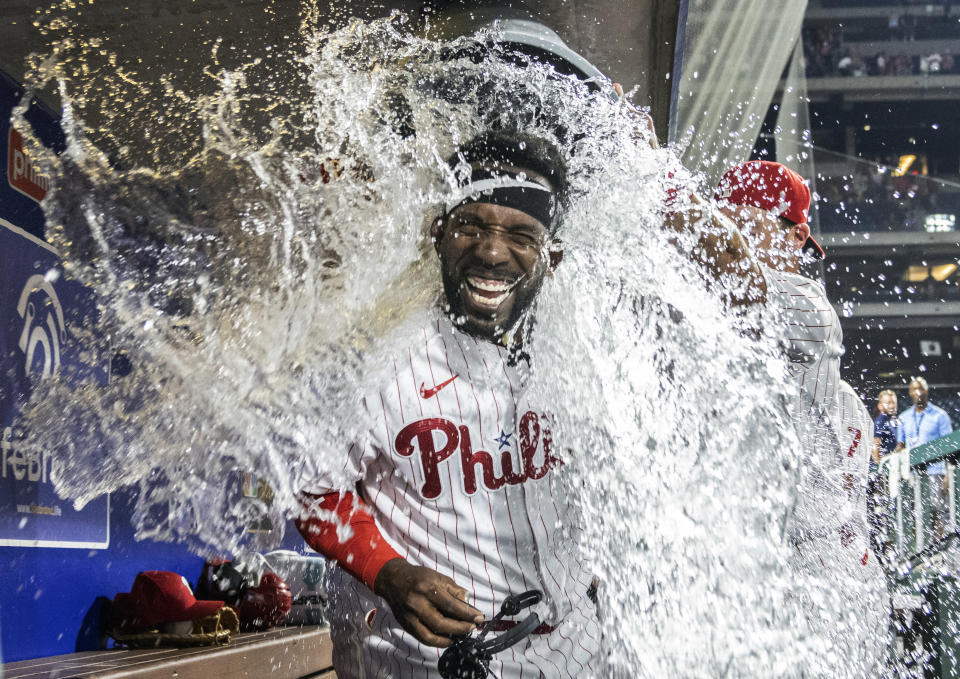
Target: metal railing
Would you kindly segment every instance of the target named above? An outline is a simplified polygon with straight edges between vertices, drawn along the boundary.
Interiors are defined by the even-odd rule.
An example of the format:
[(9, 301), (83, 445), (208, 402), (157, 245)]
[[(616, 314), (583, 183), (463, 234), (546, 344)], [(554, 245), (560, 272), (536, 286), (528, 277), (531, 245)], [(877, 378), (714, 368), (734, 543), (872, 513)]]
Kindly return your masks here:
[[(892, 608), (891, 631), (894, 638), (889, 659), (896, 672), (889, 676), (960, 679), (960, 667), (955, 660), (960, 654), (955, 624), (960, 613), (960, 592), (954, 556), (958, 548), (957, 517), (960, 468), (960, 430), (925, 444), (889, 456), (881, 462), (880, 479), (889, 485), (891, 498), (882, 504), (887, 511), (882, 562), (886, 567)], [(930, 477), (926, 471), (930, 464), (945, 461), (948, 492), (942, 531), (938, 534), (933, 531), (933, 512), (930, 500), (940, 476)]]
[[(909, 578), (917, 568), (928, 565), (947, 549), (956, 548), (957, 530), (957, 512), (960, 505), (960, 430), (923, 445), (888, 456), (882, 461), (880, 467), (881, 479), (888, 484), (890, 498), (887, 504), (887, 543), (892, 551), (887, 553), (887, 562), (898, 571), (898, 579)], [(933, 483), (939, 483), (939, 478), (929, 476), (926, 470), (930, 464), (944, 460), (946, 468), (946, 514), (941, 518), (942, 528), (938, 535), (934, 530), (934, 511), (930, 497), (939, 490), (933, 488)]]

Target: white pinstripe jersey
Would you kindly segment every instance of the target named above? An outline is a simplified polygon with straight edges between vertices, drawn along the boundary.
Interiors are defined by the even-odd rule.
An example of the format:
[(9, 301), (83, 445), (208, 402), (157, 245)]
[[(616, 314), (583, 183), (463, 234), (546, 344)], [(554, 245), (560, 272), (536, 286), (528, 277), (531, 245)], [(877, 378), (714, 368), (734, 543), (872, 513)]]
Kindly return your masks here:
[[(558, 627), (552, 633), (536, 635), (495, 657), (494, 676), (561, 677), (587, 676), (599, 646), (600, 634), (593, 605), (586, 596), (592, 577), (589, 567), (564, 551), (558, 536), (564, 512), (555, 477), (563, 467), (550, 433), (549, 415), (525, 400), (522, 374), (508, 362), (508, 353), (502, 346), (459, 332), (440, 311), (395, 356), (390, 377), (364, 399), (370, 429), (368, 442), (351, 446), (346, 465), (386, 540), (409, 562), (437, 570), (468, 590), (472, 602), (489, 620), (506, 596), (534, 588), (543, 591), (549, 613), (544, 622)], [(439, 650), (424, 646), (399, 627), (386, 604), (365, 586), (342, 572), (335, 576), (330, 612), (336, 667), (339, 677), (435, 677)], [(336, 491), (322, 484), (312, 492)]]
[(849, 576), (847, 598), (855, 602), (854, 622), (846, 627), (846, 635), (841, 640), (841, 647), (851, 666), (865, 668), (864, 676), (881, 676), (889, 643), (889, 596), (887, 592), (885, 575), (876, 557), (869, 549), (869, 526), (867, 518), (867, 486), (870, 454), (873, 444), (873, 421), (866, 407), (850, 385), (841, 381), (839, 387), (839, 433), (841, 466), (849, 482), (845, 485), (849, 510), (845, 528), (840, 537), (841, 547), (838, 557), (836, 581), (845, 582), (839, 578), (845, 574)]
[(803, 473), (797, 490), (798, 496), (793, 515), (792, 536), (795, 542), (808, 542), (807, 550), (815, 546), (811, 539), (828, 541), (816, 544), (818, 549), (831, 544), (844, 520), (840, 514), (846, 505), (838, 448), (838, 394), (840, 357), (842, 353), (842, 332), (838, 318), (821, 284), (798, 274), (780, 271), (764, 270), (768, 285), (768, 302), (783, 333), (792, 376), (796, 385), (792, 414), (802, 448), (797, 452)]
[[(798, 576), (814, 577), (820, 584), (802, 594), (800, 600), (811, 632), (829, 642), (832, 651), (816, 658), (825, 663), (822, 668), (811, 668), (810, 673), (817, 676), (876, 676), (886, 649), (887, 600), (883, 575), (875, 558), (862, 562), (867, 543), (864, 475), (857, 472), (872, 444), (872, 424), (855, 394), (840, 381), (839, 368), (843, 348), (840, 321), (820, 284), (797, 274), (767, 271), (768, 295), (780, 314), (778, 321), (784, 323), (790, 361), (798, 392), (794, 415), (801, 441), (800, 457), (804, 474), (798, 486), (798, 498), (791, 527), (791, 562)], [(828, 582), (844, 599), (840, 618), (833, 599), (825, 610), (821, 586)], [(863, 495), (848, 493), (846, 474), (853, 474), (855, 484), (864, 484)]]
[(766, 270), (765, 275), (768, 285), (768, 296), (777, 307), (786, 330), (785, 337), (792, 369), (800, 389), (799, 413), (807, 414), (821, 410), (836, 420), (837, 393), (839, 382), (840, 358), (843, 352), (842, 331), (837, 314), (827, 297), (824, 288), (817, 282), (796, 273)]

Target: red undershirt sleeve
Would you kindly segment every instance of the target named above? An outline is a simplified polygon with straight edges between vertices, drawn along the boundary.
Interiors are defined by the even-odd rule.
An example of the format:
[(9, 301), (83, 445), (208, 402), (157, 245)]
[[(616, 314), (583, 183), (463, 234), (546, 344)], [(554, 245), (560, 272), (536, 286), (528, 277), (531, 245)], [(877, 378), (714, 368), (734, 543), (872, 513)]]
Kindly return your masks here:
[[(373, 590), (374, 582), (382, 567), (390, 560), (401, 557), (387, 542), (377, 527), (368, 507), (361, 498), (350, 492), (333, 492), (323, 495), (303, 494), (304, 510), (296, 520), (296, 526), (308, 545), (326, 558), (337, 562), (339, 566)], [(316, 514), (317, 509), (336, 513), (341, 523), (352, 528), (352, 536), (341, 543), (337, 532), (338, 524), (334, 521), (319, 518)]]

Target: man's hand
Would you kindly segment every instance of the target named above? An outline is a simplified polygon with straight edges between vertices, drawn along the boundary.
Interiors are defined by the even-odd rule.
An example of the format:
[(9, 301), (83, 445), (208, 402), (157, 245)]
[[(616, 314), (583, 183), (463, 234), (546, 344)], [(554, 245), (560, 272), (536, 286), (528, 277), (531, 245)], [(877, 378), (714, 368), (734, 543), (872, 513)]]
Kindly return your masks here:
[[(682, 212), (669, 212), (666, 218), (666, 226), (676, 232), (695, 231), (699, 236), (699, 241), (691, 256), (713, 280), (729, 277), (743, 280), (745, 284), (742, 291), (728, 295), (732, 307), (760, 305), (766, 301), (766, 282), (743, 237), (732, 222), (709, 212), (699, 197), (691, 193), (689, 208)], [(659, 147), (652, 118), (646, 113), (624, 100), (629, 118), (634, 121), (635, 127), (633, 136), (635, 140), (646, 140), (654, 150)], [(614, 90), (623, 100), (624, 92), (619, 83), (613, 83)], [(668, 191), (668, 203), (674, 203), (677, 191), (673, 190), (673, 196)]]
[(393, 559), (385, 564), (377, 575), (374, 585), (374, 592), (388, 602), (396, 619), (405, 630), (427, 645), (444, 648), (452, 644), (451, 636), (469, 635), (484, 619), (480, 611), (465, 603), (467, 592), (451, 579), (431, 569), (412, 565), (402, 559)]
[(628, 118), (633, 121), (635, 126), (633, 136), (634, 140), (641, 140), (646, 142), (654, 149), (659, 148), (659, 144), (656, 134), (653, 121), (649, 114), (640, 109), (625, 99), (623, 88), (619, 83), (613, 83), (613, 88), (621, 100), (621, 103), (625, 106)]
[(687, 232), (697, 234), (698, 243), (687, 255), (693, 259), (711, 279), (743, 280), (746, 284), (741, 291), (728, 294), (730, 304), (735, 307), (761, 304), (766, 301), (767, 286), (761, 270), (751, 254), (746, 242), (736, 227), (730, 220), (708, 211), (699, 197), (691, 195), (691, 205), (686, 211), (669, 213), (664, 221), (666, 227), (680, 234)]

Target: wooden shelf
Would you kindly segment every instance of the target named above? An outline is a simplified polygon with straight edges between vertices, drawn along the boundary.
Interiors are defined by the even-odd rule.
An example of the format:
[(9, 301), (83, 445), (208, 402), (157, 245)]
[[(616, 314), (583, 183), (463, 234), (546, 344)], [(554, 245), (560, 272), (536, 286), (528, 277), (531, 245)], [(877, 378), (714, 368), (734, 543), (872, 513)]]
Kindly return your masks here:
[(153, 679), (207, 679), (211, 677), (259, 679), (263, 677), (274, 679), (334, 679), (335, 675), (332, 669), (332, 647), (327, 626), (305, 626), (276, 628), (262, 632), (238, 634), (228, 645), (216, 647), (171, 648), (91, 651), (4, 664), (2, 676), (6, 679)]

